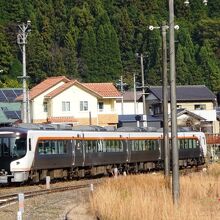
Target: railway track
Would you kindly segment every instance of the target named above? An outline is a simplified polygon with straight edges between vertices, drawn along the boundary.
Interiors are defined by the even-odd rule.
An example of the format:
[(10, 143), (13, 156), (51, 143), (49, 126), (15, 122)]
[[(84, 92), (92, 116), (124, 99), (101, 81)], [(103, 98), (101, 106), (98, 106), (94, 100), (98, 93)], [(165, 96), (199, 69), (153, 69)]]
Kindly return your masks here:
[[(71, 190), (75, 190), (85, 188), (89, 188), (91, 185), (91, 183), (88, 183), (76, 185), (71, 186), (57, 187), (49, 189), (45, 189), (34, 191), (29, 191), (24, 193), (24, 195), (25, 199), (34, 197), (47, 194), (53, 193), (66, 191)], [(13, 193), (11, 194), (0, 196), (0, 209), (7, 206), (15, 203), (18, 202), (18, 193)], [(194, 172), (200, 172), (205, 168), (206, 170), (207, 166), (206, 165), (202, 165), (197, 167), (192, 167), (185, 169), (181, 169), (180, 171), (180, 175), (186, 175), (190, 174)], [(92, 184), (95, 185), (99, 184), (99, 182), (96, 182)]]
[[(26, 192), (24, 194), (25, 199), (30, 198), (31, 198), (42, 195), (53, 193), (66, 191), (70, 190), (74, 190), (86, 188), (90, 187), (91, 184), (89, 183), (84, 184), (76, 185), (72, 186), (58, 187), (49, 189), (45, 189), (36, 191), (32, 191)], [(3, 195), (5, 196), (0, 196), (0, 209), (15, 203), (18, 201), (18, 194), (16, 193), (12, 193), (14, 194)], [(95, 183), (96, 186), (99, 183)]]

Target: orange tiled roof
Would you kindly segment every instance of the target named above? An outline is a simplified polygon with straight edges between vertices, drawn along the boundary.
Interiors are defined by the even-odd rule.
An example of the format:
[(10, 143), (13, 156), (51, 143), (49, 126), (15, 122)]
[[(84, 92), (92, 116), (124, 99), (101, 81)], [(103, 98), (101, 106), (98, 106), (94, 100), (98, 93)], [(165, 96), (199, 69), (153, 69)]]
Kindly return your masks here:
[[(76, 84), (81, 87), (88, 90), (96, 95), (101, 97), (104, 98), (117, 97), (121, 97), (120, 93), (113, 84), (114, 83), (81, 83), (76, 80), (70, 80), (64, 76), (59, 76), (55, 77), (50, 77), (45, 80), (31, 89), (29, 93), (29, 99), (31, 100), (49, 89), (59, 83), (63, 81), (65, 84), (62, 85), (46, 95), (45, 97), (51, 98), (59, 94), (74, 84)], [(22, 100), (23, 95), (22, 95), (16, 98), (16, 100)]]
[(121, 97), (121, 94), (116, 88), (113, 84), (114, 83), (82, 83), (82, 85), (91, 91), (92, 91), (98, 95), (104, 98), (111, 97)]
[(59, 94), (67, 89), (73, 85), (74, 84), (79, 82), (76, 80), (72, 80), (68, 82), (59, 87), (46, 95), (44, 96), (50, 98), (51, 98)]
[[(45, 80), (31, 89), (29, 93), (29, 99), (31, 100), (41, 94), (57, 84), (63, 81), (64, 82), (66, 83), (70, 81), (69, 79), (64, 76), (58, 76), (56, 77), (50, 77)], [(18, 97), (17, 98), (16, 100), (22, 100), (23, 95), (22, 95)]]
[(48, 117), (47, 121), (51, 123), (60, 123), (64, 122), (62, 123), (67, 122), (65, 123), (70, 122), (78, 122), (76, 118), (72, 117)]

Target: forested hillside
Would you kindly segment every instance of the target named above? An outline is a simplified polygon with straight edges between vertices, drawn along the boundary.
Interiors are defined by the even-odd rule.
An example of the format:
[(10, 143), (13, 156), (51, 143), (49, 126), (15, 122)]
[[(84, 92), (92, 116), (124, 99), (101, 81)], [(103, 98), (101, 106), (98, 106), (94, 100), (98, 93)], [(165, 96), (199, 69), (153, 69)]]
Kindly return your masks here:
[[(150, 85), (160, 85), (162, 68), (161, 30), (148, 31), (149, 25), (160, 26), (163, 21), (168, 21), (168, 0), (12, 0), (0, 0), (0, 67), (3, 71), (0, 76), (0, 87), (21, 86), (21, 81), (16, 78), (22, 74), (22, 55), (17, 43), (18, 24), (31, 20), (31, 32), (28, 36), (27, 51), (27, 75), (30, 76), (29, 83), (31, 87), (48, 76), (65, 75), (70, 78), (77, 79), (83, 82), (116, 82), (122, 74), (125, 81), (132, 86), (132, 77), (135, 72), (138, 76), (140, 82), (140, 59), (135, 57), (135, 53), (144, 53), (144, 66), (146, 83)], [(220, 0), (209, 0), (207, 6), (202, 5), (202, 0), (191, 0), (188, 8), (184, 4), (184, 0), (175, 0), (175, 21), (181, 28), (175, 32), (176, 42), (176, 58), (177, 84), (204, 84), (214, 91), (220, 91)]]

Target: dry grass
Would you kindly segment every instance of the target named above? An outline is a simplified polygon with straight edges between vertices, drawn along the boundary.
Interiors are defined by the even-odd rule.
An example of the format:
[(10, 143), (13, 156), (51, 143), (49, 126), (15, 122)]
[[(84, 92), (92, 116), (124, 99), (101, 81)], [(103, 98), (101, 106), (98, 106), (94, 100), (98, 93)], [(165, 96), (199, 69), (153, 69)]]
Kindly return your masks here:
[(173, 206), (172, 193), (170, 189), (165, 188), (165, 183), (164, 178), (161, 174), (155, 175), (144, 175), (121, 177), (108, 180), (95, 190), (91, 198), (92, 209), (95, 214), (99, 216), (101, 220), (169, 220), (220, 220), (220, 164), (209, 167), (208, 172), (200, 174), (196, 173), (189, 176), (182, 176), (180, 179), (180, 194), (179, 207)]

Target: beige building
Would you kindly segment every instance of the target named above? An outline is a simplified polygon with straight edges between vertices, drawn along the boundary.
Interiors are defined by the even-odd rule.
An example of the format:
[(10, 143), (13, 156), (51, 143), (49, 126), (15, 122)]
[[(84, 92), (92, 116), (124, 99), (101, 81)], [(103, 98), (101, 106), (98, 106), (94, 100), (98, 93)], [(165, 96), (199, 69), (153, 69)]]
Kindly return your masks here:
[[(63, 123), (85, 125), (115, 126), (118, 122), (118, 115), (116, 109), (116, 99), (120, 98), (121, 95), (112, 83), (81, 83), (76, 80), (70, 80), (62, 75), (57, 77), (52, 77), (48, 78), (31, 89), (29, 94), (31, 123)], [(16, 100), (22, 100), (22, 96), (21, 96)]]
[[(219, 133), (219, 121), (217, 120), (216, 109), (217, 102), (215, 94), (210, 91), (206, 86), (202, 85), (189, 85), (185, 86), (177, 86), (176, 91), (177, 113), (177, 123), (179, 127), (195, 127), (195, 128), (208, 133)], [(146, 99), (147, 106), (148, 108), (148, 112), (155, 116), (162, 116), (163, 112), (163, 107), (162, 86), (151, 86), (148, 90), (149, 94)], [(171, 111), (170, 104), (170, 94), (168, 94), (168, 114), (170, 115)]]

